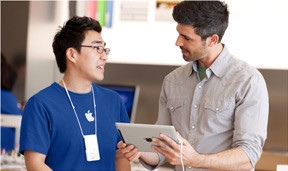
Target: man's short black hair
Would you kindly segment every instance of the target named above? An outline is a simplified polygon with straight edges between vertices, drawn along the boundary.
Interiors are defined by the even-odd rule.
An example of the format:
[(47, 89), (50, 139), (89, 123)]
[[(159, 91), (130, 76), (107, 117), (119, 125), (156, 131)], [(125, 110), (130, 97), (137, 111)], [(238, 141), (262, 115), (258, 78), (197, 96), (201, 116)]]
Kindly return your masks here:
[(218, 34), (219, 38), (218, 44), (220, 42), (228, 26), (229, 12), (227, 6), (224, 2), (216, 1), (183, 1), (176, 5), (173, 10), (173, 17), (176, 22), (180, 24), (193, 26), (195, 30), (195, 33), (199, 35), (203, 41), (214, 34)]
[(61, 73), (64, 73), (66, 69), (66, 50), (71, 47), (75, 48), (80, 54), (81, 47), (80, 46), (83, 41), (85, 38), (85, 33), (90, 30), (94, 30), (99, 33), (101, 33), (102, 29), (102, 28), (98, 21), (95, 20), (91, 18), (84, 16), (85, 17), (74, 16), (66, 22), (62, 28), (61, 26), (59, 30), (56, 34), (54, 38), (52, 46), (53, 46), (53, 51), (55, 55), (56, 61), (59, 69)]

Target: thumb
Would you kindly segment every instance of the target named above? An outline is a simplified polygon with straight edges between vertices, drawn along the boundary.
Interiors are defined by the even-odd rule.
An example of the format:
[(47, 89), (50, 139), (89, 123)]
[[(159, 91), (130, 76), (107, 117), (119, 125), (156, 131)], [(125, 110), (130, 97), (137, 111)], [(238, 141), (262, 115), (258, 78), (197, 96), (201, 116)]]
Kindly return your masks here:
[(119, 141), (119, 143), (117, 145), (118, 148), (121, 149), (125, 147), (127, 146), (125, 145), (127, 144), (123, 143), (123, 141)]

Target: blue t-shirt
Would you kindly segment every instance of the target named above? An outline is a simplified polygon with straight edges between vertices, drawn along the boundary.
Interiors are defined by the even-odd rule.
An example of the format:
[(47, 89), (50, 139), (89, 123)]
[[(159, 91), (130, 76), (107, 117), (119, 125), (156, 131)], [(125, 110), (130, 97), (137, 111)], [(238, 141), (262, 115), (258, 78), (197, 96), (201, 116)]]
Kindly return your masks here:
[[(22, 113), (20, 109), (18, 108), (17, 103), (18, 103), (16, 98), (11, 91), (6, 90), (1, 88), (1, 114), (7, 114), (22, 115)], [(15, 140), (15, 128), (1, 127), (1, 149), (5, 149), (7, 151), (14, 150)]]
[[(120, 97), (117, 93), (99, 86), (92, 84), (94, 90), (96, 106), (97, 130), (97, 137), (99, 146), (100, 160), (87, 162), (86, 157), (84, 140), (70, 102), (64, 88), (55, 82), (53, 84), (30, 98), (25, 107), (22, 120), (20, 139), (20, 151), (23, 155), (23, 150), (29, 150), (38, 152), (46, 155), (45, 163), (53, 170), (115, 170), (115, 151), (117, 148), (117, 144), (121, 139), (115, 126), (115, 122), (130, 122), (124, 105)], [(95, 118), (93, 103), (93, 98), (92, 91), (85, 94), (80, 94), (69, 91), (70, 96), (73, 103), (81, 125), (84, 135), (95, 134), (95, 121), (89, 122), (84, 114), (90, 113)]]

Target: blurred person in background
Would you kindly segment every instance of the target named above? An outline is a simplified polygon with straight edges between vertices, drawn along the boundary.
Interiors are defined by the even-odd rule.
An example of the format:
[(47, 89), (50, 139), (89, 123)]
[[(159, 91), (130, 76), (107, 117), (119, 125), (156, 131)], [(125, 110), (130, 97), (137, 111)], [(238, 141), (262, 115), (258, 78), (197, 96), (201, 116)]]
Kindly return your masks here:
[(19, 104), (20, 103), (21, 105), (21, 111), (23, 111), (25, 106), (26, 102), (24, 94), (25, 90), (26, 70), (26, 56), (22, 53), (17, 53), (17, 54), (13, 56), (10, 64), (15, 70), (17, 74), (17, 79), (14, 86), (13, 90), (13, 94), (15, 94), (17, 98)]
[[(22, 112), (19, 107), (18, 102), (16, 98), (12, 92), (13, 88), (14, 85), (17, 78), (17, 74), (16, 72), (6, 60), (3, 54), (1, 52), (1, 114), (5, 114), (22, 115)], [(5, 149), (7, 151), (14, 150), (15, 146), (15, 128), (1, 127), (1, 149)]]

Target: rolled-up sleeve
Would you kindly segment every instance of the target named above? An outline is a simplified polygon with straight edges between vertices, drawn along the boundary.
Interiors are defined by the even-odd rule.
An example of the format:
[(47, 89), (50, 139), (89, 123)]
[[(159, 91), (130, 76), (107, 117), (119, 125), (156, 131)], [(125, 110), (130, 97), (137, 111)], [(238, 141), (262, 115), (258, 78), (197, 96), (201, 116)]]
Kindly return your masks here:
[(234, 128), (233, 141), (232, 148), (241, 148), (247, 155), (250, 160), (254, 168), (262, 153), (262, 148), (267, 137), (267, 129), (268, 121), (269, 105), (268, 94), (266, 84), (262, 75), (257, 72), (259, 74), (252, 75), (247, 83), (243, 86), (239, 92), (236, 98), (236, 102)]

